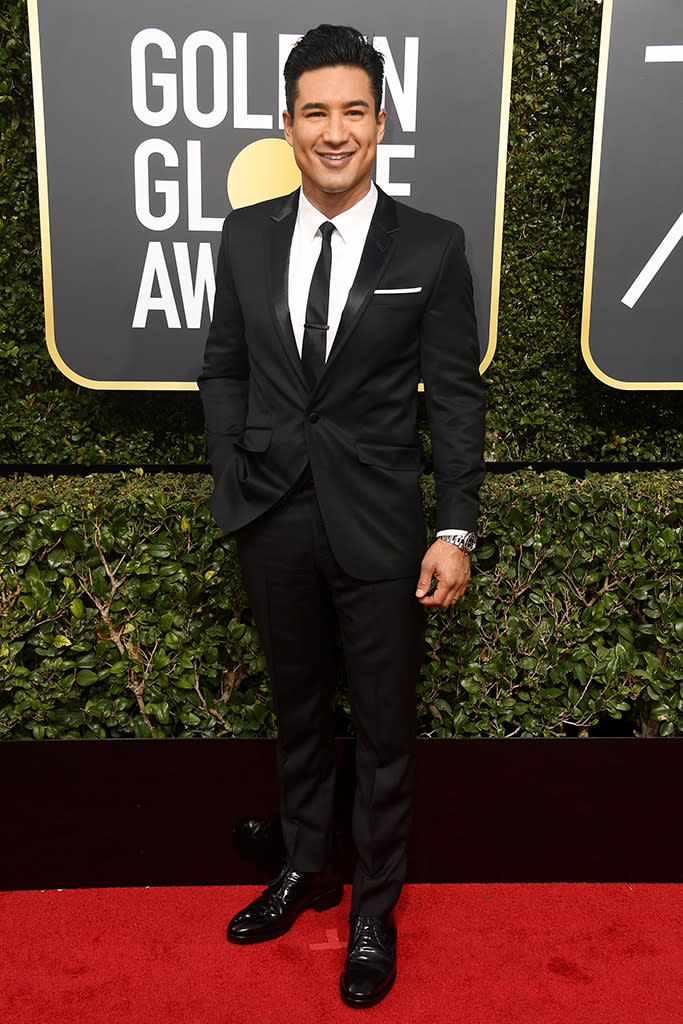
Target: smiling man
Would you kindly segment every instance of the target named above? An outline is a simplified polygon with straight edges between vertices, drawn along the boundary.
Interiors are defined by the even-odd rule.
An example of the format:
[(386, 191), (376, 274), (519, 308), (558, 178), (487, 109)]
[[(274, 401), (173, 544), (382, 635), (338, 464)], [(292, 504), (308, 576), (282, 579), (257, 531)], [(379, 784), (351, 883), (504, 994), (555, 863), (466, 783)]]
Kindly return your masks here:
[(370, 192), (371, 176), (377, 146), (383, 138), (386, 112), (377, 108), (368, 74), (363, 68), (340, 65), (303, 72), (300, 77), (292, 112), (288, 109), (283, 112), (285, 137), (293, 148), (296, 161), (301, 172), (304, 195), (316, 209), (331, 219), (356, 205)]
[[(285, 135), (301, 171), (303, 187), (292, 195), (234, 212), (226, 219), (218, 262), (216, 300), (199, 383), (215, 486), (211, 505), (219, 525), (236, 536), (244, 582), (266, 653), (278, 719), (278, 755), (285, 862), (278, 877), (228, 925), (229, 940), (240, 945), (270, 940), (287, 933), (303, 910), (335, 907), (342, 899), (342, 884), (331, 863), (331, 827), (334, 778), (332, 695), (339, 632), (358, 738), (353, 832), (358, 858), (353, 882), (348, 953), (340, 983), (343, 1000), (352, 1007), (372, 1006), (387, 994), (396, 976), (396, 929), (391, 915), (404, 881), (413, 796), (417, 681), (423, 653), (424, 607), (448, 607), (462, 595), (469, 579), (483, 469), (484, 408), (471, 282), (459, 226), (395, 202), (373, 184), (370, 175), (385, 123), (382, 56), (354, 28), (320, 25), (297, 42), (285, 66)], [(427, 550), (419, 478), (424, 468), (417, 426), (417, 387), (424, 380), (437, 494), (437, 539)]]

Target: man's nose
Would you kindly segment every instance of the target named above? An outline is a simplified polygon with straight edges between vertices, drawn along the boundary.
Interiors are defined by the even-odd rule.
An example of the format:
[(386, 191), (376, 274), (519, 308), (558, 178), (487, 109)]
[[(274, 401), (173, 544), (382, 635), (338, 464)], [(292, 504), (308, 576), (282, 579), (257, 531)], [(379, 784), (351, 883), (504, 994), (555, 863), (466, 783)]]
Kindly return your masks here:
[(339, 112), (328, 117), (325, 128), (325, 141), (337, 145), (345, 141), (348, 135), (347, 126), (343, 113)]

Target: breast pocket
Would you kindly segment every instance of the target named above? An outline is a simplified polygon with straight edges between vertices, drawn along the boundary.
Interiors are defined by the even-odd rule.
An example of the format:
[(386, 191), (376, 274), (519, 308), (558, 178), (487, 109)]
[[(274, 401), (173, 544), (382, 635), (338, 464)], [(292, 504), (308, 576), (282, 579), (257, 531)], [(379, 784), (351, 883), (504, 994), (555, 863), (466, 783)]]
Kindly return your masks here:
[(407, 289), (378, 289), (374, 291), (372, 298), (372, 305), (380, 308), (417, 309), (421, 308), (424, 302), (424, 292), (421, 286), (417, 290), (413, 288)]

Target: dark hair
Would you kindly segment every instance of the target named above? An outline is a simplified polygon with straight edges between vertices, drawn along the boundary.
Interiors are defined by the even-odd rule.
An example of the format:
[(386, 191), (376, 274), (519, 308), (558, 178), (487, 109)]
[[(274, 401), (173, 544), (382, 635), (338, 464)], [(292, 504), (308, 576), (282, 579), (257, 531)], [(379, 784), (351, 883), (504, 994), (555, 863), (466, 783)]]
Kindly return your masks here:
[(298, 89), (298, 80), (304, 72), (332, 66), (345, 65), (362, 68), (369, 75), (371, 92), (375, 100), (375, 113), (379, 113), (382, 98), (384, 74), (384, 56), (371, 45), (359, 31), (351, 27), (324, 24), (308, 31), (295, 45), (289, 55), (284, 68), (285, 93), (287, 108), (292, 118)]

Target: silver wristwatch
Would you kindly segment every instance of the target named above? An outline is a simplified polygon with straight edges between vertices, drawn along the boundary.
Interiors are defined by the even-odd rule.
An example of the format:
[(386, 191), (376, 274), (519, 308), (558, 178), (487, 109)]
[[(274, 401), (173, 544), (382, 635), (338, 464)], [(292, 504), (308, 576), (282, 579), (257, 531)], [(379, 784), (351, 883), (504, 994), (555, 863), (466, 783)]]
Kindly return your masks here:
[(465, 534), (459, 533), (450, 534), (446, 533), (441, 533), (438, 538), (452, 544), (469, 554), (476, 549), (478, 541), (478, 535), (472, 531)]

